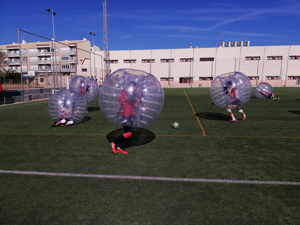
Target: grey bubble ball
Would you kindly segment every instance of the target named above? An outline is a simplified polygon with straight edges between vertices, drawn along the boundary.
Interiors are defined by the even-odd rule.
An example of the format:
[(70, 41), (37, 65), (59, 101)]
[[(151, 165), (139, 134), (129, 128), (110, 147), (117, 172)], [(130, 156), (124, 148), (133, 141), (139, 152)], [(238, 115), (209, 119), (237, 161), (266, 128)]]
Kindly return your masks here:
[(262, 82), (258, 84), (254, 90), (254, 94), (256, 98), (263, 99), (270, 98), (270, 96), (271, 96), (273, 92), (273, 88), (269, 83), (265, 82)]
[[(85, 98), (78, 92), (71, 90), (63, 89), (50, 96), (50, 97), (47, 104), (47, 110), (49, 115), (54, 122), (57, 122), (63, 119), (67, 119), (73, 121), (75, 124), (78, 123), (84, 119), (86, 115), (87, 110), (87, 106)], [(66, 111), (70, 111), (70, 114), (69, 112), (66, 116)]]
[[(213, 81), (210, 88), (210, 95), (211, 99), (215, 105), (223, 109), (236, 108), (245, 105), (250, 99), (252, 91), (252, 86), (249, 78), (244, 74), (240, 72), (230, 72), (228, 73), (222, 74), (216, 77)], [(230, 93), (235, 93), (235, 96), (233, 97), (230, 96)]]
[(98, 95), (98, 86), (97, 81), (92, 78), (88, 78), (83, 76), (78, 75), (71, 80), (69, 87), (70, 90), (73, 90), (78, 92), (81, 94), (85, 97), (87, 103), (93, 102), (97, 97)]
[(128, 69), (119, 69), (108, 76), (100, 87), (99, 92), (98, 100), (101, 111), (109, 122), (132, 127), (144, 128), (150, 125), (158, 118), (162, 111), (164, 104), (164, 92), (160, 83), (154, 75), (140, 70)]

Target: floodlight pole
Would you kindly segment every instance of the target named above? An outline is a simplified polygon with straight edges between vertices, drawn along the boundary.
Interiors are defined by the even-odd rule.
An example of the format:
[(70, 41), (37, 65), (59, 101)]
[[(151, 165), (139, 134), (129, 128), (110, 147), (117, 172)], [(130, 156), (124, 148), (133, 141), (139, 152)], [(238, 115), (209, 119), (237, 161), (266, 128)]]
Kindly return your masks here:
[(23, 83), (22, 68), (21, 52), (20, 37), (20, 29), (18, 29), (18, 37), (19, 51), (20, 65), (21, 80), (22, 92), (22, 97), (24, 103), (24, 94)]
[[(56, 81), (58, 86), (57, 74), (56, 67), (57, 62), (56, 59), (56, 52), (55, 37), (54, 19), (55, 14), (56, 14), (52, 9), (47, 8), (46, 11), (50, 12), (51, 9), (52, 18), (53, 35), (53, 44), (54, 54), (54, 58), (53, 63), (55, 63), (55, 65), (53, 65), (55, 73), (54, 84), (54, 89), (55, 87), (55, 83)], [(53, 75), (54, 77), (54, 74)]]
[(95, 47), (94, 43), (95, 33), (91, 32), (90, 31), (90, 35), (93, 35), (93, 45), (94, 59), (94, 77), (95, 75), (97, 79), (97, 72), (95, 64)]

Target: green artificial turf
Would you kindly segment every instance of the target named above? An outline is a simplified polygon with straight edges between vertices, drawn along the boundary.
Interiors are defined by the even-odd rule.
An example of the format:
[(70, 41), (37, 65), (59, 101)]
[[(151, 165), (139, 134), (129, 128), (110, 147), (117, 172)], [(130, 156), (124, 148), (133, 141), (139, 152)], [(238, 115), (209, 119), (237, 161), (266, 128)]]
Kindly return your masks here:
[[(95, 101), (88, 105), (89, 112), (81, 123), (68, 127), (50, 127), (53, 123), (47, 113), (47, 101), (42, 101), (0, 106), (0, 170), (13, 171), (27, 171), (80, 174), (139, 176), (149, 177), (190, 178), (254, 181), (283, 181), (300, 182), (300, 88), (274, 88), (274, 93), (280, 100), (260, 100), (253, 97), (243, 108), (247, 116), (246, 122), (241, 121), (241, 116), (237, 111), (233, 110), (238, 122), (233, 124), (229, 123), (230, 118), (226, 111), (212, 104), (209, 94), (209, 89), (203, 88), (195, 89), (165, 89), (165, 102), (163, 111), (157, 121), (145, 129), (133, 129), (133, 136), (128, 139), (127, 145), (128, 155), (113, 154), (109, 143), (122, 132), (121, 126), (109, 123), (104, 117)], [(178, 181), (94, 178), (9, 174), (0, 173), (0, 224), (165, 224), (300, 224), (300, 185), (219, 183), (191, 182)], [(172, 129), (172, 125), (175, 121), (180, 123), (179, 129)]]

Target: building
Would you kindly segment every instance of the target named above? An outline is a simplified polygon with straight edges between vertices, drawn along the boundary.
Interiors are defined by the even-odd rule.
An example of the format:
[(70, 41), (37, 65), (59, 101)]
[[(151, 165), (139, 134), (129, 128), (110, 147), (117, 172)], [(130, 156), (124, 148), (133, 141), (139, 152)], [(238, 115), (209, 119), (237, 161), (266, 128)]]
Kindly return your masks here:
[[(20, 45), (19, 49), (19, 43), (12, 43), (14, 44), (0, 46), (0, 50), (3, 54), (1, 66), (5, 70), (9, 70), (9, 69), (22, 74), (23, 82), (25, 87), (60, 87), (65, 86), (64, 82), (66, 77), (71, 77), (77, 74), (78, 65), (82, 61), (86, 59), (90, 60), (91, 49), (90, 45), (90, 41), (84, 38), (83, 40), (71, 41), (66, 40), (61, 42), (43, 42), (27, 43), (24, 39)], [(10, 84), (8, 80), (7, 88), (17, 86), (21, 86), (19, 85)]]
[[(240, 42), (232, 42), (220, 43), (220, 47), (208, 48), (191, 47), (183, 49), (132, 50), (110, 51), (110, 67), (112, 72), (122, 68), (129, 68), (141, 70), (153, 74), (161, 83), (163, 87), (209, 87), (213, 79), (217, 76), (224, 73), (236, 71), (240, 71), (248, 76), (254, 86), (263, 81), (270, 83), (273, 86), (296, 86), (300, 85), (300, 46), (250, 46), (250, 41)], [(27, 43), (23, 40), (20, 44), (21, 48), (21, 61), (20, 57), (19, 44), (6, 45), (0, 46), (0, 50), (5, 54), (5, 59), (4, 68), (15, 70), (22, 73), (29, 87), (63, 87), (67, 85), (66, 78), (77, 75), (89, 76), (95, 78), (100, 84), (105, 78), (103, 73), (104, 63), (104, 51), (101, 51), (98, 46), (92, 47), (90, 41), (84, 38), (84, 40), (55, 42), (55, 47), (52, 41), (48, 42), (43, 42)]]
[(246, 41), (244, 46), (241, 42), (225, 45), (229, 47), (205, 48), (192, 47), (184, 49), (141, 50), (114, 51), (110, 51), (110, 67), (112, 72), (120, 68), (129, 68), (142, 70), (153, 74), (159, 79), (163, 87), (209, 87), (213, 79), (217, 76), (224, 73), (236, 71), (242, 72), (249, 77), (253, 86), (263, 81), (268, 82), (273, 86), (295, 86), (300, 85), (300, 46), (250, 46), (250, 42)]

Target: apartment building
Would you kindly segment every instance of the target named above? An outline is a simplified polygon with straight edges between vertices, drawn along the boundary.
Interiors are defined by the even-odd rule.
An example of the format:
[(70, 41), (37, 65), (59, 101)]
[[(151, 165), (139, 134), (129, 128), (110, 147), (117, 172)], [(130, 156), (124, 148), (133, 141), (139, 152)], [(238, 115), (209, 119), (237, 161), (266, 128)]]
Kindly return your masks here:
[(71, 41), (66, 40), (59, 42), (42, 42), (28, 43), (24, 40), (20, 43), (12, 43), (14, 44), (0, 46), (0, 50), (3, 54), (1, 66), (6, 70), (12, 70), (22, 74), (22, 75), (26, 87), (26, 83), (30, 87), (56, 87), (63, 86), (64, 77), (76, 76), (78, 65), (82, 59), (90, 58), (90, 41), (84, 38), (83, 40)]

